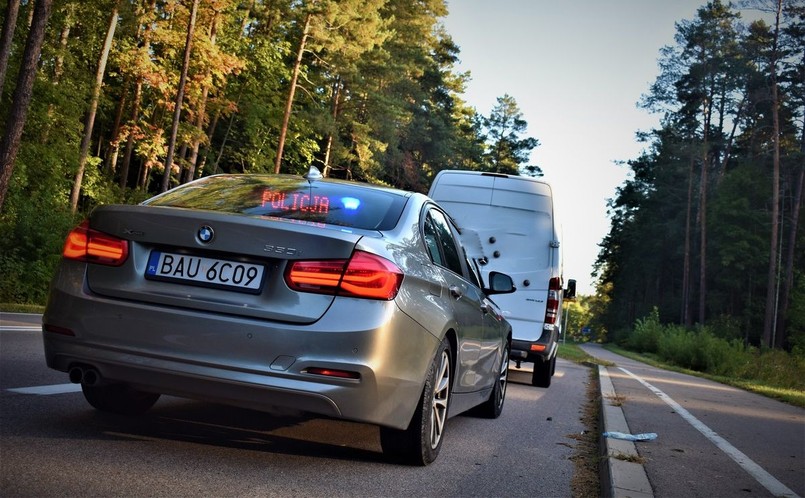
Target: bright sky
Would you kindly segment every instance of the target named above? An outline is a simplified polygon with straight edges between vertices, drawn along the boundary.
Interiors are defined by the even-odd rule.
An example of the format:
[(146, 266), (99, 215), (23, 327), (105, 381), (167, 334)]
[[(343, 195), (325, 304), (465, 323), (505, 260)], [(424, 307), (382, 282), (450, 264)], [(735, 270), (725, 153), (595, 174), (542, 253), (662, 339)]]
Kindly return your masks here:
[(528, 135), (539, 140), (541, 145), (532, 152), (530, 163), (539, 165), (554, 189), (556, 207), (563, 224), (564, 279), (576, 278), (579, 293), (594, 294), (594, 281), (590, 275), (602, 240), (609, 230), (606, 204), (626, 178), (629, 169), (614, 162), (637, 158), (644, 146), (636, 141), (635, 132), (658, 127), (659, 117), (637, 107), (636, 103), (658, 76), (657, 60), (662, 46), (675, 45), (676, 21), (695, 19), (697, 10), (706, 0), (579, 0), (559, 1), (537, 0), (448, 0), (449, 15), (444, 22), (447, 30), (461, 49), (459, 71), (470, 71), (473, 77), (463, 98), (482, 115), (488, 116), (498, 97), (508, 94), (515, 98), (529, 126)]

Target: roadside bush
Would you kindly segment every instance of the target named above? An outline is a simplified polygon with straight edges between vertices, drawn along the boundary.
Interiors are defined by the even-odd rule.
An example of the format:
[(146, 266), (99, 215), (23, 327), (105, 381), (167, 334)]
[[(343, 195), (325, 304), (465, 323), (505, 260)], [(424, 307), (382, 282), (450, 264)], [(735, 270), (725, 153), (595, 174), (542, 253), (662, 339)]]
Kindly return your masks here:
[(690, 368), (694, 364), (693, 351), (693, 341), (691, 337), (691, 332), (680, 326), (666, 326), (658, 338), (658, 355), (662, 360), (684, 368)]
[(19, 209), (4, 215), (0, 222), (0, 298), (0, 302), (35, 304), (44, 304), (49, 284), (59, 259), (65, 235), (74, 222), (69, 212), (57, 211), (39, 199), (33, 199), (30, 203), (20, 204)]
[(717, 336), (707, 327), (700, 327), (694, 330), (689, 330), (679, 325), (661, 325), (656, 309), (649, 315), (636, 321), (635, 326), (626, 342), (627, 348), (643, 353), (655, 353), (660, 360), (672, 365), (713, 375), (754, 382), (785, 389), (805, 390), (805, 356), (801, 345), (796, 344), (792, 353), (781, 350), (762, 350), (746, 345), (739, 339), (727, 340)]
[[(612, 331), (611, 333), (607, 332), (604, 339), (600, 341), (603, 342), (607, 340), (626, 348), (630, 348), (629, 344), (633, 329), (620, 328)], [(600, 334), (599, 337), (600, 340)]]
[(725, 375), (729, 374), (734, 365), (732, 359), (740, 354), (729, 341), (715, 336), (708, 328), (703, 328), (697, 331), (694, 344), (694, 349), (699, 352), (697, 359), (699, 368), (708, 373), (716, 375)]
[(759, 380), (770, 385), (782, 388), (800, 390), (805, 390), (805, 357), (788, 353), (782, 350), (775, 349), (771, 350), (754, 351), (753, 360), (747, 367), (744, 378), (751, 380)]
[(663, 332), (663, 325), (660, 323), (658, 307), (654, 307), (651, 313), (647, 316), (636, 321), (634, 329), (627, 342), (629, 348), (644, 353), (650, 353), (654, 354), (658, 353), (658, 347), (661, 336)]

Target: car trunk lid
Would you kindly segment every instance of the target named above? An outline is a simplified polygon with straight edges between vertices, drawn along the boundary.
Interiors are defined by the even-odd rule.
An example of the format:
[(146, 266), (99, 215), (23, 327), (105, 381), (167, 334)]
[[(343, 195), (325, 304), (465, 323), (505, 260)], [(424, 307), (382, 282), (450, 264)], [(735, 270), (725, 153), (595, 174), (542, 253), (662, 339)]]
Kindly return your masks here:
[(248, 317), (299, 323), (309, 323), (321, 318), (332, 302), (335, 296), (293, 291), (286, 285), (283, 276), (289, 262), (302, 259), (348, 259), (365, 231), (330, 226), (320, 223), (160, 206), (103, 206), (94, 211), (90, 220), (91, 228), (129, 241), (129, 255), (125, 263), (119, 267), (89, 264), (87, 271), (87, 285), (92, 292), (105, 297), (138, 301), (152, 304), (210, 311)]

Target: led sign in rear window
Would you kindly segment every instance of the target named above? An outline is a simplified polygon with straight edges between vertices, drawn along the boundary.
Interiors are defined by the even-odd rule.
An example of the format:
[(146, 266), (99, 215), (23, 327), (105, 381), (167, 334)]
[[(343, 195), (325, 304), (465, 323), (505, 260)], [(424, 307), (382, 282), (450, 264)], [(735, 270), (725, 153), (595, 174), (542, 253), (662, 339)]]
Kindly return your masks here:
[(276, 175), (219, 175), (204, 178), (177, 188), (148, 200), (145, 204), (229, 212), (264, 217), (277, 218), (327, 224), (359, 229), (388, 230), (396, 225), (406, 200), (405, 195), (392, 191), (367, 187), (357, 183), (330, 182), (321, 180), (310, 182), (295, 177)]
[(262, 208), (269, 207), (274, 210), (279, 210), (289, 212), (303, 212), (321, 214), (329, 214), (330, 198), (325, 195), (312, 195), (302, 192), (293, 192), (289, 194), (285, 192), (270, 190), (263, 191)]

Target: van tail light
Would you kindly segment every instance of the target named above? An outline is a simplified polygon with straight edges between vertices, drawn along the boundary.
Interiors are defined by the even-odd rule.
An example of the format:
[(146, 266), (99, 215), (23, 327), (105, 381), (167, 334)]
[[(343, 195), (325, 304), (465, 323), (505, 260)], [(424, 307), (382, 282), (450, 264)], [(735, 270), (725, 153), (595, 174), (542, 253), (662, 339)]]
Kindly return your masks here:
[(89, 228), (89, 221), (85, 220), (68, 234), (62, 252), (63, 258), (111, 266), (120, 266), (125, 262), (128, 256), (128, 241)]
[(544, 323), (549, 324), (555, 324), (558, 316), (559, 306), (559, 294), (561, 291), (561, 280), (558, 276), (550, 279), (549, 284), (548, 296)]
[(373, 254), (361, 251), (355, 251), (349, 260), (318, 260), (296, 261), (289, 266), (285, 274), (286, 283), (292, 289), (298, 291), (383, 300), (391, 300), (396, 297), (403, 279), (402, 271), (392, 262)]

